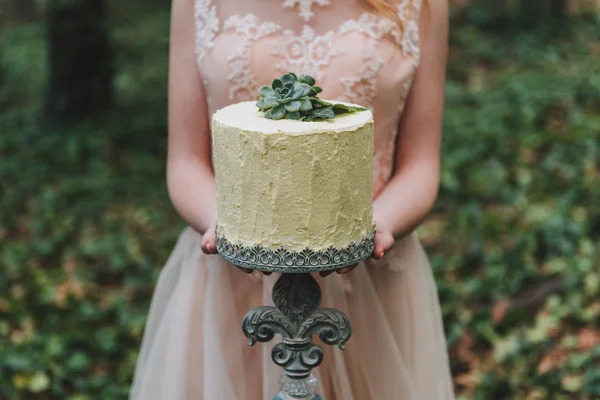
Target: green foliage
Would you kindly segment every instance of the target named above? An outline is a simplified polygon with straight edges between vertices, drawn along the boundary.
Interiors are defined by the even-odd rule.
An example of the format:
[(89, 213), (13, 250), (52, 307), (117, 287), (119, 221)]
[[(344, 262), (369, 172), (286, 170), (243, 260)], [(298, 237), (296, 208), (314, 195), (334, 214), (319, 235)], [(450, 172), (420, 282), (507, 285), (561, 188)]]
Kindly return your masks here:
[[(595, 399), (600, 397), (600, 275), (598, 271), (600, 222), (600, 79), (596, 69), (600, 62), (600, 24), (581, 20), (565, 35), (555, 36), (543, 30), (513, 35), (488, 33), (470, 25), (454, 25), (447, 92), (441, 190), (437, 208), (420, 231), (437, 279), (457, 391), (461, 399)], [(43, 30), (38, 24), (14, 26), (4, 31), (6, 48), (1, 57), (2, 84), (0, 96), (0, 178), (0, 399), (116, 400), (126, 398), (154, 284), (183, 224), (169, 203), (164, 182), (168, 9), (164, 6), (143, 7), (135, 2), (120, 3), (112, 12), (112, 38), (117, 47), (116, 108), (103, 118), (57, 132), (45, 131), (38, 125), (46, 78)]]
[(115, 28), (112, 32), (118, 47), (117, 106), (109, 115), (63, 131), (46, 131), (39, 125), (46, 79), (43, 28), (37, 24), (14, 27), (4, 32), (9, 49), (1, 59), (5, 83), (0, 90), (0, 103), (8, 106), (0, 117), (0, 302), (0, 399), (14, 400), (27, 399), (125, 399), (133, 370), (150, 298), (159, 270), (183, 225), (170, 205), (164, 182), (167, 49), (168, 8), (155, 9), (148, 13), (139, 8), (127, 15), (113, 14)]
[(459, 390), (468, 399), (562, 399), (597, 398), (600, 345), (600, 320), (598, 246), (600, 219), (600, 179), (598, 167), (600, 159), (600, 86), (593, 66), (600, 62), (598, 26), (581, 20), (569, 36), (549, 38), (544, 31), (512, 34), (486, 34), (471, 27), (456, 29), (453, 33), (447, 92), (441, 190), (437, 210), (424, 227), (422, 235), (433, 259), (452, 352), (453, 370)]
[(335, 115), (365, 111), (365, 108), (349, 106), (340, 103), (336, 104), (332, 104), (316, 97), (322, 90), (319, 86), (314, 86), (316, 82), (311, 76), (304, 75), (300, 76), (290, 72), (277, 79), (273, 80), (271, 86), (262, 86), (259, 91), (259, 100), (256, 104), (260, 111), (265, 111), (265, 117), (269, 119), (279, 120), (280, 119), (290, 119), (306, 121), (312, 121), (327, 120), (335, 118)]
[(594, 1), (580, 0), (469, 0), (469, 7), (460, 7), (454, 10), (461, 18), (478, 27), (488, 30), (504, 31), (516, 28), (520, 30), (532, 28), (538, 29), (543, 26), (550, 28), (563, 27), (569, 23), (569, 5), (575, 5), (580, 9), (578, 13), (587, 13), (593, 16), (595, 9)]

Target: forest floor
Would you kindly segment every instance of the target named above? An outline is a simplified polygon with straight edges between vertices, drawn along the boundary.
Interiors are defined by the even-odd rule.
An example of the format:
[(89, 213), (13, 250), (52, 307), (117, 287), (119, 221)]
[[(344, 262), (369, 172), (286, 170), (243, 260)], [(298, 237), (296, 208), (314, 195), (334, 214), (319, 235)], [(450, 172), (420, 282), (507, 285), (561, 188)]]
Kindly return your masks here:
[[(441, 191), (435, 211), (420, 230), (438, 283), (457, 393), (460, 399), (600, 399), (600, 275), (599, 271), (600, 195), (600, 21), (589, 18), (551, 29), (493, 31), (479, 27), (471, 20), (457, 20), (453, 25), (448, 76)], [(112, 16), (111, 35), (116, 51), (116, 106), (106, 117), (59, 131), (46, 131), (39, 122), (45, 93), (46, 59), (43, 25), (39, 23), (14, 24), (3, 31), (5, 49), (0, 58), (0, 263), (0, 400), (70, 400), (125, 399), (155, 281), (183, 225), (167, 198), (165, 179), (168, 9), (157, 8), (132, 16), (125, 10)]]

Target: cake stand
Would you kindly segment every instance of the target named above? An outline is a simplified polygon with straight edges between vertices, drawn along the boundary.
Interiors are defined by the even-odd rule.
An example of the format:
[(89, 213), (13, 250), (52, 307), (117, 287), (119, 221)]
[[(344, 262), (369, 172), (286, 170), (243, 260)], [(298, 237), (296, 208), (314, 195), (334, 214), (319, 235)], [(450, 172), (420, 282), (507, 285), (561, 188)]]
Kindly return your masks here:
[(273, 347), (272, 354), (273, 362), (284, 369), (284, 376), (280, 379), (281, 391), (273, 400), (321, 400), (320, 396), (316, 394), (318, 382), (310, 373), (323, 362), (323, 349), (313, 342), (313, 336), (317, 335), (325, 345), (336, 345), (342, 349), (353, 333), (347, 317), (341, 311), (329, 308), (320, 308), (322, 292), (312, 273), (336, 270), (358, 264), (368, 258), (374, 250), (375, 231), (358, 243), (352, 243), (343, 248), (330, 247), (324, 250), (314, 250), (309, 248), (299, 251), (290, 251), (284, 247), (274, 250), (257, 245), (248, 247), (238, 243), (232, 243), (224, 237), (217, 236), (217, 252), (226, 260), (239, 267), (266, 272), (282, 273), (273, 288), (272, 297), (275, 306), (262, 306), (249, 311), (243, 320), (242, 329), (252, 346), (257, 342), (270, 342), (276, 334), (282, 335), (283, 341)]

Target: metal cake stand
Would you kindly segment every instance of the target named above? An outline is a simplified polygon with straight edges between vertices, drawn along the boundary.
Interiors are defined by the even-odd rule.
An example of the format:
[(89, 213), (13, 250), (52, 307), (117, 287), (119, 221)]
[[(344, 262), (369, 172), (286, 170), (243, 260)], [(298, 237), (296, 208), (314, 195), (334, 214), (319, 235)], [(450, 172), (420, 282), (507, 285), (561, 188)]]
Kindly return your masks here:
[(284, 375), (280, 381), (281, 391), (273, 400), (320, 400), (317, 390), (318, 382), (311, 374), (313, 369), (319, 366), (323, 360), (323, 349), (313, 342), (313, 336), (318, 335), (322, 342), (328, 345), (336, 345), (342, 349), (353, 333), (347, 316), (340, 311), (329, 308), (320, 308), (322, 297), (321, 289), (311, 273), (336, 270), (358, 264), (368, 258), (374, 250), (374, 232), (359, 243), (352, 243), (344, 248), (329, 248), (325, 250), (315, 250), (289, 251), (283, 247), (276, 250), (255, 246), (249, 247), (236, 243), (232, 243), (225, 238), (217, 235), (217, 252), (226, 260), (239, 267), (266, 272), (282, 273), (273, 288), (272, 297), (275, 306), (262, 306), (249, 311), (243, 319), (242, 329), (252, 346), (257, 342), (270, 342), (276, 334), (282, 335), (283, 341), (275, 345), (272, 351), (272, 361), (284, 369)]

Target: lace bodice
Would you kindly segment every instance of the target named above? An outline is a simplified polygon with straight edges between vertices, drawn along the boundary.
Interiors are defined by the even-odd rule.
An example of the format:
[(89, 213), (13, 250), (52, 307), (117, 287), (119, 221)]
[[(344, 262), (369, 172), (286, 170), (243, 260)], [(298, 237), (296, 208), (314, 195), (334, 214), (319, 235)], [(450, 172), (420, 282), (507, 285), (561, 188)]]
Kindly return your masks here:
[(324, 90), (321, 97), (325, 99), (354, 102), (370, 108), (375, 116), (374, 195), (381, 191), (392, 174), (394, 151), (398, 124), (419, 60), (419, 25), (422, 0), (399, 0), (396, 7), (398, 20), (374, 13), (363, 0), (195, 0), (196, 39), (198, 63), (204, 84), (210, 115), (218, 109), (232, 103), (256, 98), (259, 87), (286, 72), (312, 75)]

